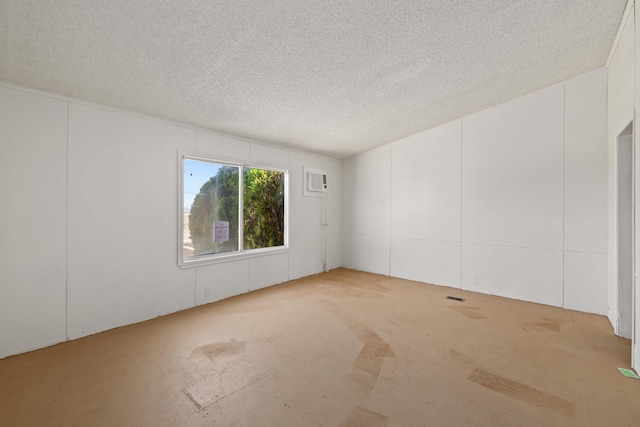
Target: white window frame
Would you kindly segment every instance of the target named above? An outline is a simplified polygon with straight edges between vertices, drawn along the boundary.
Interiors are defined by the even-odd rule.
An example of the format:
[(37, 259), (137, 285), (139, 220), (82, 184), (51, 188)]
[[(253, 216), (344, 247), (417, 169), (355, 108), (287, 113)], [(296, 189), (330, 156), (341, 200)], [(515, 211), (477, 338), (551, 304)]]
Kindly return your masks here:
[[(178, 266), (184, 269), (204, 265), (275, 254), (289, 252), (289, 171), (285, 168), (250, 162), (240, 162), (222, 158), (205, 156), (198, 154), (183, 152), (179, 152), (178, 159), (178, 240), (177, 244)], [(237, 251), (214, 254), (199, 255), (191, 257), (183, 257), (184, 229), (184, 160), (193, 160), (230, 166), (239, 167), (239, 178), (238, 247)], [(244, 169), (252, 168), (261, 169), (284, 173), (284, 245), (275, 247), (244, 250), (244, 229), (243, 225), (244, 213), (243, 175)]]

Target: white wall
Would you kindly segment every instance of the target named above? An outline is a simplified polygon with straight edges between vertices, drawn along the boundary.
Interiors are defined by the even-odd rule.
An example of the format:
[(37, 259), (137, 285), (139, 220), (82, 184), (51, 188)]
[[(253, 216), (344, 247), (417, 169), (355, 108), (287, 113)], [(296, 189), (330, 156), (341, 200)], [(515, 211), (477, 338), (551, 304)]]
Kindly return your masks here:
[(0, 357), (66, 340), (66, 282), (67, 224), (67, 103), (55, 99), (23, 93), (0, 87), (0, 197), (3, 207), (0, 211), (0, 263)]
[(68, 320), (68, 335), (73, 339), (113, 327), (133, 323), (193, 306), (193, 286), (195, 271), (183, 271), (171, 262), (176, 252), (175, 226), (178, 222), (176, 209), (171, 210), (177, 195), (176, 150), (194, 150), (197, 131), (90, 106), (69, 103), (69, 179)]
[(625, 21), (621, 23), (622, 32), (618, 43), (614, 48), (614, 52), (609, 66), (608, 117), (608, 298), (608, 316), (617, 333), (619, 332), (617, 324), (618, 310), (618, 268), (617, 209), (617, 136), (633, 121), (634, 113), (634, 77), (635, 45), (634, 14), (630, 13)]
[[(607, 105), (606, 74), (604, 70), (584, 76), (580, 79), (570, 81), (565, 84), (565, 132), (564, 155), (564, 307), (573, 309), (601, 314), (606, 314), (607, 290), (603, 285), (607, 280), (607, 120)], [(585, 90), (588, 86), (591, 90)]]
[(344, 267), (388, 275), (390, 266), (390, 217), (391, 173), (391, 146), (387, 145), (351, 158), (343, 162), (342, 224), (343, 230), (343, 263)]
[(362, 154), (343, 162), (344, 262), (348, 267), (422, 281), (602, 314), (606, 313), (606, 187), (607, 70), (600, 69), (574, 79)]
[[(290, 223), (290, 252), (289, 280), (321, 272), (321, 265), (317, 261), (327, 257), (327, 263), (332, 269), (342, 265), (341, 224), (341, 214), (342, 170), (341, 163), (331, 160), (299, 152), (291, 152), (290, 197), (292, 208), (305, 214), (294, 217)], [(303, 169), (307, 165), (327, 172), (327, 188), (332, 197), (303, 197)], [(327, 227), (309, 227), (309, 220), (305, 215), (314, 218), (314, 224), (320, 218), (326, 218)], [(327, 244), (325, 255), (324, 242), (326, 238)]]
[[(640, 197), (640, 175), (639, 171), (640, 158), (637, 108), (640, 104), (640, 88), (634, 83), (640, 79), (640, 33), (635, 30), (635, 22), (640, 18), (638, 9), (634, 7), (634, 1), (629, 0), (625, 16), (620, 25), (619, 37), (613, 47), (609, 65), (608, 132), (608, 236), (609, 240), (608, 251), (608, 316), (617, 333), (621, 332), (618, 327), (618, 223), (617, 179), (618, 175), (617, 154), (617, 138), (624, 130), (630, 122), (634, 121), (634, 135), (635, 203), (635, 265), (636, 278), (640, 267), (640, 235), (637, 231), (640, 224), (640, 211), (638, 204)], [(640, 365), (640, 316), (637, 312), (640, 308), (640, 293), (637, 289), (637, 277), (634, 284), (635, 296), (635, 318), (633, 336), (632, 366), (637, 370)]]
[(563, 85), (558, 85), (476, 114), (464, 119), (462, 209), (463, 260), (462, 271), (463, 288), (486, 293), (560, 306), (562, 305), (562, 238), (563, 118)]
[(433, 130), (413, 136), (392, 144), (391, 203), (391, 275), (420, 281), (460, 287), (461, 221), (461, 134), (462, 122), (458, 120)]
[[(632, 342), (632, 366), (638, 371), (640, 367), (640, 294), (636, 283), (634, 287), (635, 294), (634, 303), (634, 334)], [(634, 47), (633, 51), (634, 59), (634, 82), (640, 80), (640, 32), (636, 32), (634, 27)], [(636, 86), (634, 89), (634, 123), (638, 124), (637, 106), (640, 106), (640, 87)], [(635, 201), (640, 200), (640, 172), (635, 173)], [(634, 268), (635, 273), (640, 271), (640, 249), (635, 250)], [(635, 153), (634, 164), (637, 171), (640, 164), (640, 151), (636, 148)], [(640, 233), (636, 232), (634, 236), (634, 248), (640, 248)], [(636, 208), (634, 222), (637, 228), (640, 223), (640, 208)], [(638, 147), (640, 140), (640, 134), (637, 127), (634, 136), (634, 147)], [(634, 18), (634, 22), (640, 19), (640, 10), (634, 8), (631, 15)]]
[[(0, 215), (3, 238), (0, 242), (0, 357), (18, 353), (162, 315), (323, 271), (325, 228), (328, 248), (327, 269), (336, 268), (342, 265), (340, 224), (341, 166), (340, 161), (209, 132), (199, 129), (18, 88), (0, 85), (0, 139), (2, 143), (0, 161), (0, 192), (5, 208)], [(176, 260), (178, 227), (177, 208), (178, 150), (287, 168), (290, 173), (289, 223), (290, 248), (288, 252), (180, 270)], [(329, 226), (324, 226), (324, 199), (303, 197), (301, 179), (304, 166), (326, 170), (330, 176), (327, 206)], [(210, 288), (211, 296), (205, 296), (205, 288)]]

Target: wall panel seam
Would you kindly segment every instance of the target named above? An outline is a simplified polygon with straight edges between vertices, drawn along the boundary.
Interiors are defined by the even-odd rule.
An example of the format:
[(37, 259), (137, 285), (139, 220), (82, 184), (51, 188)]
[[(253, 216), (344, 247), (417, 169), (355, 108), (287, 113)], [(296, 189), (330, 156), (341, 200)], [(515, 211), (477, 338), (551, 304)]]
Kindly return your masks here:
[(608, 253), (605, 251), (594, 251), (582, 250), (564, 249), (563, 252), (568, 253), (586, 254), (601, 255), (605, 255)]
[(393, 183), (393, 150), (394, 144), (391, 144), (390, 148), (389, 169), (390, 174), (389, 175), (389, 196), (388, 200), (389, 210), (389, 230), (388, 234), (389, 242), (388, 241), (389, 249), (389, 253), (387, 271), (387, 275), (390, 276), (392, 267), (391, 264), (391, 240), (392, 220), (393, 222), (392, 213), (393, 212), (392, 205), (393, 197), (392, 199)]
[(70, 158), (69, 145), (70, 135), (69, 131), (70, 127), (70, 103), (68, 100), (66, 103), (66, 175), (66, 182), (65, 184), (66, 190), (66, 259), (65, 286), (66, 284), (65, 307), (65, 336), (66, 340), (70, 340), (69, 313), (69, 233), (69, 175), (69, 168)]
[(449, 243), (462, 243), (460, 240), (436, 239), (425, 237), (415, 237), (399, 235), (391, 235), (390, 237), (393, 239), (403, 239), (408, 240), (427, 241), (434, 242)]
[(520, 245), (510, 244), (493, 243), (483, 242), (463, 242), (463, 245), (491, 246), (510, 248), (528, 249), (535, 250), (552, 251), (561, 252), (565, 251), (561, 248), (556, 248), (540, 247)]
[(386, 238), (392, 236), (390, 236), (383, 234), (373, 234), (367, 233), (347, 232), (342, 232), (342, 234), (348, 235), (359, 236), (378, 237)]
[(464, 139), (464, 119), (460, 121), (460, 218), (459, 241), (459, 252), (460, 256), (459, 271), (459, 288), (462, 289), (463, 287), (463, 244), (462, 246), (463, 238), (463, 184), (463, 169)]
[(563, 130), (562, 153), (562, 250), (563, 248), (562, 257), (562, 264), (563, 268), (562, 279), (562, 293), (561, 306), (565, 307), (565, 259), (564, 255), (565, 245), (565, 228), (566, 216), (565, 203), (566, 191), (565, 187), (566, 175), (566, 103), (566, 82), (563, 86)]

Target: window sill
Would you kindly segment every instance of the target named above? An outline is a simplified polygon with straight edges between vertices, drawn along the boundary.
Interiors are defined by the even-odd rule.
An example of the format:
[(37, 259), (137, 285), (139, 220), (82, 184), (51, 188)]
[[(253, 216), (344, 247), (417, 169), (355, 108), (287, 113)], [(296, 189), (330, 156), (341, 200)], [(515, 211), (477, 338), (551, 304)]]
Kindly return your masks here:
[(185, 259), (181, 257), (177, 265), (182, 269), (187, 269), (200, 266), (230, 262), (246, 259), (285, 253), (289, 253), (289, 248), (285, 246), (281, 246), (279, 247), (248, 250), (240, 253), (235, 253), (210, 255), (206, 255)]

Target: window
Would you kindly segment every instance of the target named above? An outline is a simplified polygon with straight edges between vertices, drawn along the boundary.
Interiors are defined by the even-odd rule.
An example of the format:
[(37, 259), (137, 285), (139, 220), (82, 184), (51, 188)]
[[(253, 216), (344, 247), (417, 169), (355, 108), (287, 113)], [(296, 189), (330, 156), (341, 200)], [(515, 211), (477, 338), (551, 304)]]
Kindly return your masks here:
[(233, 257), (258, 255), (263, 253), (286, 249), (287, 241), (287, 199), (288, 173), (283, 170), (224, 162), (182, 154), (181, 165), (179, 264), (184, 267)]

